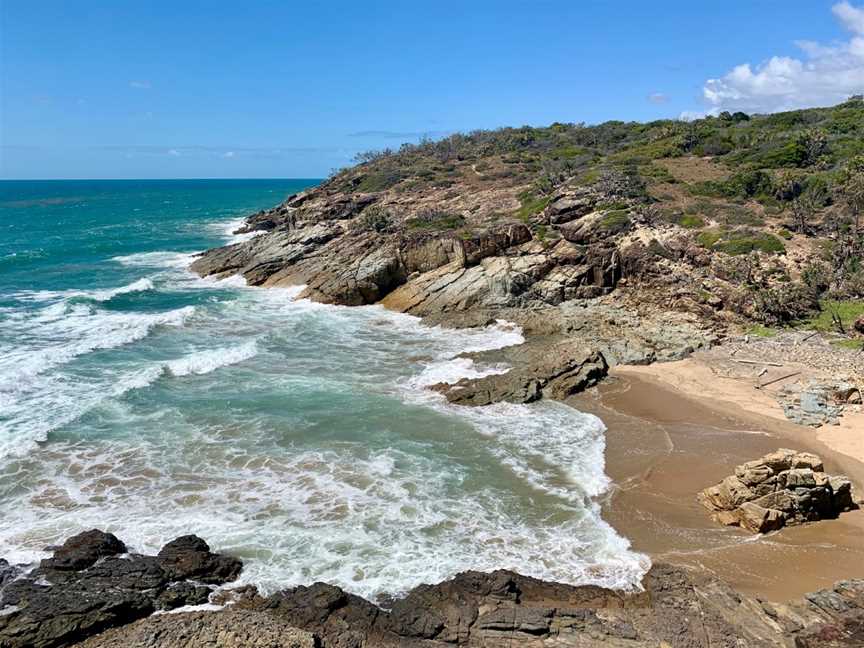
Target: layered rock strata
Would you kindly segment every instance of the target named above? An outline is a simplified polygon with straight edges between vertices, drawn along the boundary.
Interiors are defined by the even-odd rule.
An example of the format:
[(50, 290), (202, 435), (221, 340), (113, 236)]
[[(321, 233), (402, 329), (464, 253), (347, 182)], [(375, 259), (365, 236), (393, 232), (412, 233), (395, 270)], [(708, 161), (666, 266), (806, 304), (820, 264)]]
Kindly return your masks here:
[(722, 524), (741, 527), (755, 533), (766, 533), (783, 527), (837, 517), (841, 513), (855, 507), (850, 478), (841, 475), (832, 476), (825, 473), (822, 460), (817, 455), (785, 449), (780, 449), (753, 461), (737, 466), (734, 475), (728, 476), (719, 483), (700, 492), (697, 498), (700, 503), (714, 513), (714, 518)]

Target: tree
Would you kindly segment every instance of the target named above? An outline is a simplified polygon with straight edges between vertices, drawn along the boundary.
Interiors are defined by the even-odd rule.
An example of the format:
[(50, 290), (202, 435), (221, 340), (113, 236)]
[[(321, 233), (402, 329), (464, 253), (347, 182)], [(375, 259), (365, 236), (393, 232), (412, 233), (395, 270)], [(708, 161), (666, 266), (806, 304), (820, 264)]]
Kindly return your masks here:
[(849, 161), (841, 176), (838, 191), (841, 201), (847, 206), (854, 230), (856, 234), (860, 232), (860, 223), (861, 217), (864, 212), (864, 156), (858, 156)]

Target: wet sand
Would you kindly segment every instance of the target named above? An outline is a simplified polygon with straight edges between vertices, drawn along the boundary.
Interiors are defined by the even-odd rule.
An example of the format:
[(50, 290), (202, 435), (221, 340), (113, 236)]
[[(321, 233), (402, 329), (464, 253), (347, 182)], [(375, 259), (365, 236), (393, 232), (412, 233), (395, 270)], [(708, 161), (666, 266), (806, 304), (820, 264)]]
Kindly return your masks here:
[(697, 400), (668, 381), (648, 373), (622, 368), (595, 390), (572, 398), (571, 405), (600, 416), (608, 427), (606, 457), (608, 473), (616, 485), (603, 504), (605, 518), (632, 543), (634, 549), (647, 553), (653, 560), (698, 566), (716, 574), (740, 591), (770, 600), (784, 601), (827, 586), (846, 578), (864, 578), (864, 509), (844, 514), (838, 519), (784, 529), (764, 536), (755, 536), (742, 529), (718, 526), (695, 500), (695, 493), (732, 473), (736, 465), (782, 447), (815, 452), (823, 457), (827, 472), (848, 474), (856, 484), (855, 497), (860, 500), (864, 478), (864, 464), (823, 444), (816, 430), (796, 426), (750, 404), (748, 392), (725, 394), (726, 400), (707, 396)]

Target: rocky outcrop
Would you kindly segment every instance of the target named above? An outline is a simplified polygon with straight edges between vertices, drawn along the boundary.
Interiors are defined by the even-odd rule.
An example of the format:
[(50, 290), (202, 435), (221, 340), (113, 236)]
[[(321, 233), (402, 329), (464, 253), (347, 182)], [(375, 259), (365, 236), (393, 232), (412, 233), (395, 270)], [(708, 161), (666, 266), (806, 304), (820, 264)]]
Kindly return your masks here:
[(850, 478), (843, 476), (831, 476), (825, 473), (822, 461), (817, 455), (785, 449), (782, 449), (736, 467), (735, 474), (699, 493), (698, 499), (701, 504), (713, 512), (716, 520), (725, 525), (740, 526), (754, 533), (766, 533), (786, 526), (836, 517), (841, 513), (855, 507)]
[(480, 406), (502, 401), (517, 403), (529, 403), (544, 397), (561, 400), (596, 384), (608, 373), (608, 366), (602, 355), (595, 351), (577, 348), (569, 341), (548, 346), (542, 354), (529, 363), (519, 365), (506, 373), (475, 379), (463, 379), (452, 385), (440, 384), (432, 388), (442, 393), (451, 403)]
[[(641, 591), (620, 592), (593, 586), (576, 586), (543, 581), (504, 570), (487, 573), (468, 571), (435, 585), (422, 585), (381, 607), (332, 585), (320, 583), (286, 589), (265, 597), (252, 586), (219, 592), (210, 599), (228, 607), (217, 611), (190, 611), (160, 615), (151, 612), (207, 601), (210, 589), (194, 581), (171, 579), (192, 576), (218, 584), (236, 575), (240, 561), (212, 554), (201, 539), (187, 535), (168, 544), (157, 556), (117, 553), (119, 539), (93, 530), (71, 539), (54, 553), (62, 568), (41, 566), (10, 581), (0, 589), (0, 645), (4, 648), (79, 646), (83, 648), (172, 648), (176, 646), (219, 648), (259, 647), (266, 648), (443, 648), (447, 646), (557, 648), (607, 647), (654, 648), (780, 647), (831, 648), (858, 646), (864, 633), (864, 581), (844, 581), (792, 603), (775, 604), (743, 596), (707, 573), (663, 564), (654, 565), (644, 577)], [(743, 479), (750, 481), (789, 462), (778, 455), (746, 470)], [(793, 459), (800, 467), (787, 470), (812, 470), (819, 467), (818, 458), (797, 453)]]
[[(419, 315), (435, 312), (461, 311), (479, 307), (521, 306), (533, 302), (557, 304), (568, 299), (594, 297), (612, 290), (620, 276), (619, 255), (614, 243), (595, 247), (574, 245), (561, 238), (549, 245), (536, 241), (527, 225), (509, 217), (473, 225), (462, 231), (430, 222), (429, 227), (412, 225), (419, 222), (405, 206), (381, 205), (377, 194), (345, 194), (313, 190), (292, 197), (280, 206), (252, 215), (238, 232), (261, 230), (264, 234), (247, 241), (207, 251), (192, 263), (191, 269), (202, 275), (242, 275), (250, 285), (307, 285), (305, 296), (317, 301), (347, 305), (366, 304), (384, 300), (389, 307)], [(597, 195), (581, 198), (562, 196), (555, 209), (574, 211), (579, 200), (594, 201)], [(365, 213), (375, 209), (375, 227), (367, 226)]]
[(196, 612), (154, 616), (143, 621), (102, 633), (79, 644), (79, 648), (316, 648), (318, 644), (311, 633), (287, 626), (283, 621), (268, 613), (243, 610), (227, 610), (216, 612)]
[[(740, 595), (716, 578), (669, 565), (656, 565), (645, 575), (642, 592), (623, 593), (592, 586), (579, 587), (541, 581), (507, 571), (465, 572), (436, 585), (420, 585), (386, 609), (324, 583), (288, 589), (268, 597), (247, 598), (231, 611), (153, 617), (93, 638), (82, 644), (86, 648), (146, 648), (168, 646), (165, 641), (179, 636), (193, 643), (209, 634), (213, 643), (203, 645), (234, 648), (237, 636), (250, 636), (249, 646), (306, 646), (310, 636), (323, 648), (437, 648), (460, 646), (483, 648), (602, 648), (740, 648), (786, 647), (831, 648), (859, 646), (864, 626), (864, 581), (845, 581), (792, 603), (776, 604)], [(299, 643), (275, 643), (279, 627), (286, 628), (282, 639)], [(260, 625), (260, 635), (252, 632), (252, 623)]]
[(100, 631), (145, 617), (156, 611), (207, 602), (212, 589), (200, 583), (219, 585), (235, 579), (242, 567), (242, 561), (212, 553), (204, 541), (194, 536), (186, 536), (169, 543), (156, 557), (127, 553), (127, 547), (112, 534), (91, 530), (70, 538), (37, 568), (0, 582), (0, 645), (4, 648), (47, 648), (70, 645)]

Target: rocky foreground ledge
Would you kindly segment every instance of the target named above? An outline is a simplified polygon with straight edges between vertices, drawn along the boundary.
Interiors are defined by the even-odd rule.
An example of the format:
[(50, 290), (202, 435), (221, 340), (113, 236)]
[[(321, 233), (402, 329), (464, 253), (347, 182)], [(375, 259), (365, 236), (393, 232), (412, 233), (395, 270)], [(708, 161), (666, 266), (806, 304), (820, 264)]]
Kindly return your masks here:
[[(28, 570), (0, 561), (0, 648), (48, 648), (77, 645), (87, 648), (143, 648), (194, 647), (341, 648), (475, 646), (509, 648), (513, 646), (546, 647), (696, 648), (794, 646), (798, 648), (822, 648), (864, 645), (864, 580), (849, 580), (787, 604), (776, 604), (741, 595), (721, 581), (705, 573), (663, 564), (653, 566), (643, 579), (643, 592), (624, 593), (593, 586), (575, 586), (546, 582), (503, 570), (487, 573), (468, 571), (437, 585), (422, 585), (384, 607), (324, 583), (287, 589), (264, 597), (252, 585), (229, 590), (223, 586), (237, 578), (243, 566), (239, 559), (212, 553), (206, 543), (196, 536), (185, 536), (168, 543), (155, 557), (131, 553), (117, 537), (94, 529), (71, 538), (36, 568)], [(222, 610), (155, 614), (209, 601)]]

